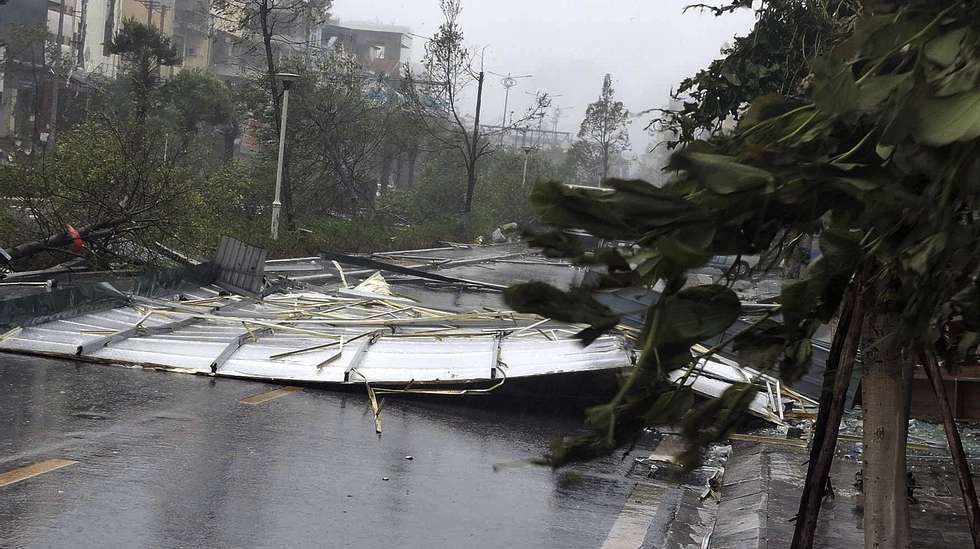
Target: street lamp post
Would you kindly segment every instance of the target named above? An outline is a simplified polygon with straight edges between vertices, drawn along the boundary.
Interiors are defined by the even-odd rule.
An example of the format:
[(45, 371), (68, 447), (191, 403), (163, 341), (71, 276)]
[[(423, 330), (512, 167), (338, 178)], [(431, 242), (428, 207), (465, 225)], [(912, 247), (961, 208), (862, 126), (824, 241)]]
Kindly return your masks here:
[(289, 89), (292, 83), (300, 77), (292, 73), (277, 73), (276, 76), (283, 84), (283, 95), (279, 142), (277, 173), (274, 200), (272, 204), (271, 236), (273, 240), (278, 240), (279, 221), (281, 206), (281, 193), (286, 135), (286, 128), (288, 111)]
[(522, 146), (521, 148), (524, 153), (525, 157), (523, 167), (522, 184), (522, 188), (526, 187), (527, 172), (529, 156), (529, 154), (537, 148), (533, 146)]
[(509, 98), (509, 93), (511, 88), (517, 85), (517, 79), (528, 78), (532, 77), (532, 75), (524, 75), (512, 76), (509, 72), (506, 76), (501, 74), (490, 72), (493, 74), (502, 77), (501, 83), (505, 89), (505, 97), (503, 118), (501, 124), (501, 133), (499, 143), (503, 145), (504, 138), (507, 131), (507, 110)]

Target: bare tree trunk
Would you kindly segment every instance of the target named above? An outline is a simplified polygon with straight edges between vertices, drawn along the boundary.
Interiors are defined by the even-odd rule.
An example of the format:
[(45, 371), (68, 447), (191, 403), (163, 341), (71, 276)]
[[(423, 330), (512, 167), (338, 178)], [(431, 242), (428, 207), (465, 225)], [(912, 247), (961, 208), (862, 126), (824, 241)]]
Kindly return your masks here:
[(605, 181), (608, 177), (609, 161), (609, 154), (608, 147), (603, 147), (602, 154), (602, 176), (599, 183), (599, 186), (603, 186)]
[(840, 324), (835, 332), (825, 371), (806, 480), (801, 498), (791, 549), (812, 549), (821, 505), (829, 479), (837, 444), (839, 429), (864, 319), (864, 305), (863, 276), (859, 276), (849, 290), (840, 315)]
[(911, 362), (902, 356), (895, 333), (899, 326), (899, 316), (888, 294), (889, 289), (884, 281), (875, 285), (874, 298), (879, 302), (865, 322), (862, 339), (864, 430), (864, 468), (863, 472), (865, 549), (906, 549), (910, 547), (910, 520), (907, 491), (906, 447), (908, 422), (906, 402), (907, 380), (911, 378)]
[(477, 180), (477, 167), (475, 162), (469, 162), (466, 167), (467, 173), (467, 187), (463, 212), (468, 215), (472, 209), (472, 205), (473, 197)]
[(954, 462), (962, 495), (973, 542), (974, 549), (980, 549), (980, 507), (969, 467), (947, 395), (938, 362), (934, 355), (924, 351), (922, 355), (925, 370), (936, 395), (942, 415), (944, 427), (947, 436), (949, 449)]

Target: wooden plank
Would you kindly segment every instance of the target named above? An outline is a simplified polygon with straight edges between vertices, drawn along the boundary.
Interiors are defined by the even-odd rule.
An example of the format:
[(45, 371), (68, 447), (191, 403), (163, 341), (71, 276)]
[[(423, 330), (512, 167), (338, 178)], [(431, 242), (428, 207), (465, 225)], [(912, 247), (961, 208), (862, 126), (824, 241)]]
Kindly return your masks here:
[(77, 461), (62, 459), (50, 459), (36, 463), (8, 471), (0, 474), (0, 488), (9, 485), (52, 471), (77, 463)]
[(303, 390), (301, 387), (287, 386), (241, 399), (239, 403), (253, 405), (259, 404)]

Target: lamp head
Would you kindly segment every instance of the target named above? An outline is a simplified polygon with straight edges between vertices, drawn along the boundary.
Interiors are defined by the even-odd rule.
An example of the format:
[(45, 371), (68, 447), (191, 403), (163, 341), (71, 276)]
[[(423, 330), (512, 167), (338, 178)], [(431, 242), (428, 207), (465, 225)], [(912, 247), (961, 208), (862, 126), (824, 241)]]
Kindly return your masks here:
[(300, 78), (299, 74), (283, 72), (280, 72), (275, 75), (283, 84), (284, 88), (289, 88), (291, 84)]

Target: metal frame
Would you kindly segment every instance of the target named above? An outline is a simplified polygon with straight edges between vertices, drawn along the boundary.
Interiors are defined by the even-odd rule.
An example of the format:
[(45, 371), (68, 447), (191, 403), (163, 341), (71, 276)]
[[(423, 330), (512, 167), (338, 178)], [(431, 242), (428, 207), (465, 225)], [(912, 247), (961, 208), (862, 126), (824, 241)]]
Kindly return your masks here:
[(111, 344), (131, 338), (157, 335), (169, 333), (188, 326), (200, 320), (201, 319), (192, 317), (160, 325), (147, 327), (142, 326), (142, 321), (133, 327), (99, 338), (95, 340), (78, 346), (76, 353), (79, 356), (88, 354), (103, 348)]

